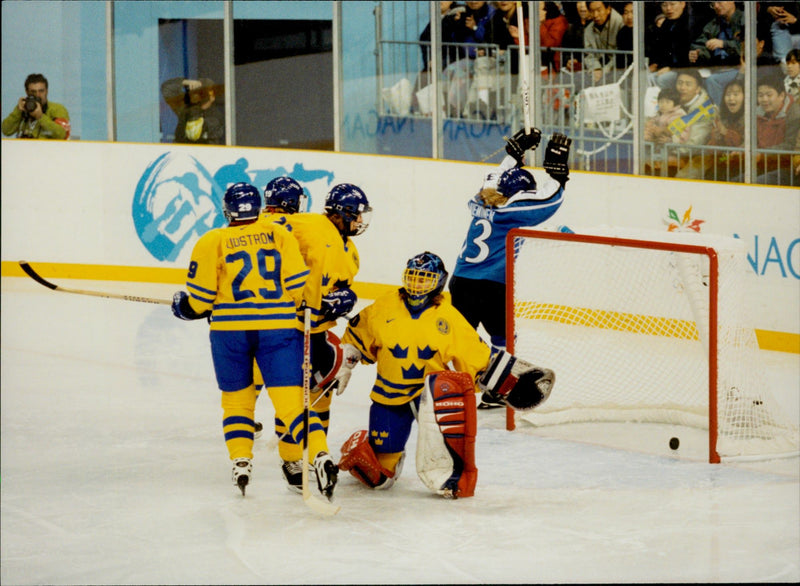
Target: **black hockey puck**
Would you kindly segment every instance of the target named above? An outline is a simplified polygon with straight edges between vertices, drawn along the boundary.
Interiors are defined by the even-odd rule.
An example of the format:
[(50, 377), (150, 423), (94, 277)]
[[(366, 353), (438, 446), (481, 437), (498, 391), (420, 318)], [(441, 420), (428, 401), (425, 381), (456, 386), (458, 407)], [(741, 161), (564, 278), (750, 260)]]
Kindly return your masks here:
[(672, 450), (676, 450), (679, 448), (680, 442), (678, 438), (676, 437), (672, 437), (669, 441), (669, 446)]

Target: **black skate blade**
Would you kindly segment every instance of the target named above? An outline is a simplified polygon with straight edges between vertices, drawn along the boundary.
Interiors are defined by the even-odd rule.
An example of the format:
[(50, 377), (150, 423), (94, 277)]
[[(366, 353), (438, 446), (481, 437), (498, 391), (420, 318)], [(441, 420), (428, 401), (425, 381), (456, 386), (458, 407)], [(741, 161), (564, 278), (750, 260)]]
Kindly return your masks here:
[(237, 485), (241, 491), (243, 497), (245, 496), (246, 488), (248, 484), (249, 480), (249, 476), (240, 476), (237, 480)]

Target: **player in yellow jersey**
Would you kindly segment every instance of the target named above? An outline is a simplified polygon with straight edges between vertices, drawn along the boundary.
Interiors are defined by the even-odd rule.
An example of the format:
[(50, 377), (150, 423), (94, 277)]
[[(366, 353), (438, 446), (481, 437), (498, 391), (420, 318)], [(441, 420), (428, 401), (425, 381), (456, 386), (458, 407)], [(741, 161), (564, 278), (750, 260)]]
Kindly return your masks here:
[[(331, 398), (331, 384), (342, 360), (340, 341), (331, 330), (336, 324), (336, 319), (350, 312), (358, 299), (351, 287), (360, 265), (358, 250), (350, 237), (364, 233), (371, 219), (371, 209), (365, 193), (355, 185), (345, 183), (334, 186), (327, 195), (323, 213), (298, 213), (305, 208), (305, 194), (300, 184), (291, 177), (283, 176), (269, 181), (264, 192), (264, 209), (261, 222), (282, 224), (295, 236), (310, 272), (306, 285), (304, 296), (312, 309), (311, 340), (311, 357), (313, 368), (311, 403), (324, 429), (328, 429)], [(276, 416), (275, 434), (279, 437), (279, 453), (282, 459), (282, 470), (290, 489), (300, 492), (302, 450), (287, 431), (285, 422)]]
[[(349, 370), (358, 361), (377, 364), (377, 377), (372, 387), (368, 430), (356, 432), (343, 446), (339, 466), (372, 488), (390, 488), (400, 473), (412, 424), (420, 413), (420, 435), (418, 443), (417, 470), (426, 485), (447, 497), (471, 496), (477, 477), (471, 445), (474, 445), (476, 412), (474, 381), (482, 389), (494, 394), (505, 404), (519, 410), (531, 409), (546, 399), (554, 381), (553, 371), (523, 362), (502, 350), (492, 350), (442, 293), (448, 274), (441, 259), (433, 253), (425, 252), (410, 259), (403, 274), (403, 287), (381, 296), (350, 320), (343, 339), (345, 357), (344, 366), (337, 376), (342, 391), (349, 378)], [(420, 400), (427, 396), (427, 410), (420, 411)], [(430, 435), (429, 421), (437, 429), (436, 438)], [(427, 412), (424, 438), (422, 412)], [(442, 458), (451, 463), (441, 471)]]
[[(172, 309), (177, 318), (188, 320), (209, 317), (211, 351), (217, 382), (222, 393), (223, 431), (230, 458), (233, 462), (232, 480), (244, 494), (252, 473), (255, 401), (254, 360), (264, 374), (268, 391), (277, 415), (288, 424), (289, 433), (298, 444), (304, 441), (304, 410), (302, 384), (303, 336), (297, 325), (297, 310), (304, 302), (303, 295), (309, 273), (295, 238), (282, 226), (257, 222), (262, 202), (258, 189), (248, 183), (236, 183), (226, 190), (222, 206), (230, 225), (212, 230), (203, 235), (194, 246), (187, 276), (186, 290), (174, 294)], [(307, 439), (320, 491), (330, 499), (336, 482), (338, 469), (328, 453), (326, 435), (316, 415), (310, 414)]]

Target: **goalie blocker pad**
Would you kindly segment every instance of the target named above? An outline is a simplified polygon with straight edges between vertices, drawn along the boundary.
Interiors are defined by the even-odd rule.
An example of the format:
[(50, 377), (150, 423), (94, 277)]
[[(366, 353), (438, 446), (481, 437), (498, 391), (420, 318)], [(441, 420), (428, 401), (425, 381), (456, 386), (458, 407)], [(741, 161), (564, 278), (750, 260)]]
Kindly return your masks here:
[(488, 393), (500, 402), (517, 411), (525, 412), (533, 409), (545, 401), (549, 396), (555, 381), (555, 375), (552, 370), (537, 366), (516, 357), (500, 349), (491, 356), (488, 366), (478, 381), (479, 388)]
[(478, 471), (475, 465), (474, 453), (477, 422), (475, 391), (471, 375), (462, 372), (442, 371), (426, 376), (418, 414), (419, 429), (416, 462), (418, 476), (429, 489), (448, 498), (462, 498), (474, 496)]

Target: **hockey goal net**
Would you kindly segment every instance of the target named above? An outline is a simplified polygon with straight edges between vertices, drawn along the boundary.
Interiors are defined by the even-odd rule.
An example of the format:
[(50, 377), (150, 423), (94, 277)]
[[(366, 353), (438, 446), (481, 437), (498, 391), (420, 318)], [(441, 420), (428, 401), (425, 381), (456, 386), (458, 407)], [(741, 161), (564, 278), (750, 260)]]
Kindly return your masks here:
[[(799, 453), (797, 424), (783, 412), (770, 391), (754, 330), (745, 324), (745, 280), (748, 268), (744, 246), (738, 239), (692, 233), (676, 233), (600, 227), (581, 234), (523, 229), (511, 230), (507, 243), (508, 318), (507, 339), (511, 353), (556, 371), (556, 385), (548, 401), (535, 410), (519, 417), (534, 425), (607, 421), (664, 423), (708, 429), (708, 461), (719, 462), (721, 458), (768, 458)], [(506, 427), (513, 429), (516, 421), (510, 409)]]

